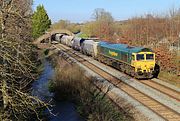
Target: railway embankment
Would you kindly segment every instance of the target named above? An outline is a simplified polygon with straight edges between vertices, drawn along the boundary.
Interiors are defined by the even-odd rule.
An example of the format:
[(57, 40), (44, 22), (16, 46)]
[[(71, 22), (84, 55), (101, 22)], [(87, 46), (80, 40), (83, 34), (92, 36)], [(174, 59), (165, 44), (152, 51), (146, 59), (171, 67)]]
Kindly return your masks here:
[(59, 55), (66, 59), (69, 63), (75, 63), (79, 65), (84, 71), (86, 76), (89, 77), (94, 77), (94, 79), (93, 84), (98, 88), (105, 94), (109, 97), (108, 98), (112, 100), (116, 105), (118, 107), (124, 110), (128, 113), (134, 118), (133, 120), (141, 121), (156, 120), (161, 120), (163, 121), (163, 119), (150, 110), (140, 103), (131, 97), (126, 93), (118, 88), (107, 80), (100, 76), (96, 73), (91, 70), (85, 66), (83, 65), (73, 58), (71, 58), (68, 54), (64, 53), (62, 53)]
[[(179, 93), (173, 97), (171, 97), (168, 95), (163, 93), (158, 90), (153, 88), (148, 85), (146, 85), (142, 82), (146, 82), (149, 80), (137, 80), (133, 78), (128, 76), (117, 70), (103, 64), (98, 62), (95, 60), (89, 57), (85, 56), (81, 54), (79, 56), (83, 58), (87, 61), (100, 68), (104, 71), (112, 75), (120, 80), (125, 83), (136, 89), (145, 94), (164, 104), (176, 111), (180, 113), (180, 102), (179, 104), (180, 98), (178, 97), (179, 95)], [(173, 86), (173, 87), (171, 86), (173, 90), (179, 92), (179, 89)], [(166, 83), (165, 83), (166, 85), (168, 84)], [(153, 79), (156, 80), (158, 79)]]
[(103, 93), (103, 91), (101, 91), (101, 89), (94, 85), (94, 78), (90, 76), (87, 77), (85, 73), (86, 73), (86, 71), (81, 69), (77, 64), (71, 64), (66, 61), (60, 56), (55, 55), (57, 56), (51, 56), (51, 62), (52, 62), (55, 69), (55, 75), (49, 86), (51, 91), (55, 94), (54, 96), (55, 100), (60, 101), (64, 100), (72, 102), (75, 104), (76, 110), (81, 116), (85, 120), (100, 120), (105, 121), (114, 120), (119, 121), (134, 120), (130, 113), (128, 111), (118, 107), (112, 100), (107, 97), (106, 93)]
[[(180, 88), (180, 75), (178, 76), (174, 74), (169, 73), (164, 71), (161, 71), (158, 77), (160, 79), (167, 83), (173, 84), (174, 85), (179, 88)], [(177, 66), (178, 66), (178, 65), (177, 64)], [(179, 71), (179, 73), (180, 73), (180, 72)]]
[[(170, 96), (170, 92), (175, 92), (174, 95), (179, 95), (179, 92), (174, 89), (170, 89), (166, 88), (167, 92), (166, 94), (164, 89), (164, 92), (163, 90), (163, 86), (159, 89), (156, 87), (153, 88), (149, 85), (144, 85), (140, 80), (136, 80), (131, 78), (124, 74), (110, 67), (96, 61), (95, 64), (93, 64), (91, 58), (88, 57), (83, 55), (76, 51), (72, 51), (68, 48), (64, 46), (61, 45), (57, 47), (62, 53), (60, 54), (64, 56), (68, 62), (69, 60), (68, 56), (70, 56), (80, 63), (80, 66), (84, 65), (86, 69), (88, 69), (97, 75), (104, 76), (102, 77), (108, 81), (111, 84), (107, 86), (113, 89), (114, 87), (121, 91), (123, 90), (131, 98), (136, 99), (133, 101), (141, 104), (137, 106), (132, 104), (134, 103), (129, 99), (123, 102), (129, 102), (130, 100), (130, 104), (147, 117), (148, 117), (148, 120), (163, 120), (167, 120), (165, 119), (171, 120), (175, 119), (180, 116), (179, 115), (179, 100), (178, 98), (174, 98)], [(122, 98), (122, 94), (118, 93), (119, 95), (114, 96), (112, 100), (118, 100), (114, 97)], [(101, 84), (105, 81), (95, 81)], [(158, 118), (158, 117), (155, 116), (159, 116), (159, 119)], [(139, 119), (137, 120), (141, 120), (143, 119)], [(119, 106), (122, 106), (122, 102), (121, 105)], [(111, 97), (110, 94), (109, 97)], [(118, 104), (118, 102), (115, 103)], [(63, 53), (65, 52), (66, 54)], [(80, 56), (85, 56), (83, 57)], [(157, 83), (156, 86), (158, 85)]]

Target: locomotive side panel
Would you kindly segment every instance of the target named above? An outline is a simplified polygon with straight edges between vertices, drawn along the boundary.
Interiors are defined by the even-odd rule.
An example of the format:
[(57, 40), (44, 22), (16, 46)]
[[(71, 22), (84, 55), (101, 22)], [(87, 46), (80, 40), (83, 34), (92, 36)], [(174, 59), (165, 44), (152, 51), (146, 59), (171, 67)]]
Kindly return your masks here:
[[(121, 44), (123, 45), (118, 44), (112, 44), (101, 42), (100, 44), (99, 42), (98, 49), (99, 54), (102, 54), (116, 60), (121, 61), (125, 63), (131, 64), (131, 53), (128, 53), (128, 51), (123, 49), (123, 47), (121, 50), (121, 45), (122, 47), (125, 45)], [(116, 46), (118, 45), (118, 47)]]

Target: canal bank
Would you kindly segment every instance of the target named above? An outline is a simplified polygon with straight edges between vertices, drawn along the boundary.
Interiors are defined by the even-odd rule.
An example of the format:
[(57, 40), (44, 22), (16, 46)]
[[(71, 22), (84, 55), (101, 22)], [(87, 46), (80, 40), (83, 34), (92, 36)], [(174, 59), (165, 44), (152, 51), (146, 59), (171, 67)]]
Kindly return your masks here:
[[(45, 111), (44, 111), (47, 117), (47, 119), (45, 120), (52, 121), (82, 121), (82, 120), (79, 115), (76, 111), (75, 106), (72, 102), (66, 101), (56, 101), (54, 98), (54, 93), (50, 92), (49, 89), (49, 81), (52, 80), (52, 79), (54, 75), (54, 69), (51, 64), (47, 59), (45, 59), (42, 64), (44, 65), (44, 69), (40, 76), (39, 77), (32, 85), (32, 94), (37, 97), (46, 102), (52, 102), (49, 104), (54, 105), (51, 108), (52, 112), (54, 115), (49, 114), (47, 110)], [(55, 115), (57, 116), (54, 116)]]

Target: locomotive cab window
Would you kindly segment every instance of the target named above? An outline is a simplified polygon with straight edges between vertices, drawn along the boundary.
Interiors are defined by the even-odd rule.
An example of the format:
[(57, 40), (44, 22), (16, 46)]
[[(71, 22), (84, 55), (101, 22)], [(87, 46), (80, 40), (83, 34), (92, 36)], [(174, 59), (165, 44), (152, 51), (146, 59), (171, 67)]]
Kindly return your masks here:
[(154, 54), (146, 54), (146, 60), (154, 60)]
[(144, 60), (144, 54), (137, 54), (136, 57), (137, 60)]

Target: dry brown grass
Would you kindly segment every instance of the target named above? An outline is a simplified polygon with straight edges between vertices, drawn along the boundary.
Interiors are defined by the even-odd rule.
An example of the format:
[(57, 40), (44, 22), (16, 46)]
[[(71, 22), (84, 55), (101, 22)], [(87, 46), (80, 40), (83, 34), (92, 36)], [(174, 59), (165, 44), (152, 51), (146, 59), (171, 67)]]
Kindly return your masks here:
[(126, 112), (122, 110), (121, 110), (116, 106), (100, 91), (91, 83), (92, 79), (89, 79), (84, 76), (84, 72), (79, 66), (75, 65), (71, 65), (69, 64), (65, 61), (62, 59), (58, 58), (53, 62), (55, 66), (55, 75), (53, 83), (51, 83), (51, 90), (54, 91), (56, 100), (66, 100), (74, 102), (76, 105), (77, 110), (83, 118), (84, 118), (88, 121), (117, 121), (132, 120), (131, 116)]
[(180, 87), (180, 77), (179, 77), (176, 75), (174, 75), (170, 73), (161, 71), (159, 75), (159, 78), (164, 81), (172, 84), (178, 87)]

